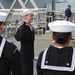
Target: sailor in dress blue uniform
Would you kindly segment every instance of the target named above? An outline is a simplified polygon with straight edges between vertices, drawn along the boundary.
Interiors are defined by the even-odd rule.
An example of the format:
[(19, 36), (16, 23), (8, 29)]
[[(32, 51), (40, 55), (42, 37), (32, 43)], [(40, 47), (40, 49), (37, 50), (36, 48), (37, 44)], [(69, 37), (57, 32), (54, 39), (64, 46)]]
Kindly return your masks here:
[(0, 12), (0, 75), (22, 75), (21, 68), (20, 57), (20, 53), (17, 48), (14, 44), (8, 41), (3, 37), (1, 35), (2, 32), (4, 27), (5, 17), (6, 19), (7, 14), (3, 12)]
[(33, 10), (31, 9), (25, 9), (25, 11), (24, 9), (22, 13), (21, 11), (21, 15), (23, 19), (23, 23), (18, 29), (15, 35), (15, 39), (18, 41), (20, 41), (21, 46), (20, 50), (21, 56), (22, 70), (22, 75), (33, 75), (33, 67), (34, 63), (33, 65), (34, 55), (34, 44), (35, 36), (35, 32), (33, 26), (31, 24), (34, 18)]
[(37, 75), (75, 75), (75, 48), (69, 45), (70, 43), (71, 38), (72, 40), (72, 33), (71, 33), (74, 28), (75, 30), (75, 24), (72, 23), (67, 21), (62, 20), (59, 20), (52, 22), (48, 24), (49, 27), (52, 32), (52, 38), (55, 42), (54, 45), (52, 45), (48, 48), (42, 52), (40, 54), (38, 59), (36, 69), (37, 67)]

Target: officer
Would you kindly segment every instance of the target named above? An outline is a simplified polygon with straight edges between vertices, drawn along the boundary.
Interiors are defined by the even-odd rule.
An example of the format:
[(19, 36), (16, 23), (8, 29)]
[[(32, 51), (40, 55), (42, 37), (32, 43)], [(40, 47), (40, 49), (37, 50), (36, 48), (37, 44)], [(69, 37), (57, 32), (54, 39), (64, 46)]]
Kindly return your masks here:
[(20, 56), (20, 54), (16, 46), (12, 43), (8, 41), (4, 38), (1, 36), (2, 31), (3, 31), (5, 19), (7, 15), (6, 13), (2, 12), (0, 12), (0, 75), (22, 75), (21, 70)]
[(34, 52), (34, 29), (32, 25), (31, 24), (34, 18), (33, 10), (31, 9), (26, 9), (20, 14), (22, 15), (23, 23), (19, 28), (17, 31), (15, 35), (15, 38), (18, 42), (19, 40), (21, 44), (21, 48), (20, 51), (21, 55), (22, 69), (22, 74), (25, 75), (33, 75), (33, 66)]
[(71, 38), (72, 40), (72, 33), (71, 33), (74, 28), (75, 30), (75, 24), (72, 23), (67, 21), (61, 20), (56, 20), (58, 21), (54, 21), (48, 24), (49, 27), (52, 32), (52, 38), (55, 42), (54, 45), (50, 45), (49, 48), (48, 48), (42, 52), (40, 53), (37, 64), (37, 75), (75, 75), (75, 48), (69, 45), (70, 43)]

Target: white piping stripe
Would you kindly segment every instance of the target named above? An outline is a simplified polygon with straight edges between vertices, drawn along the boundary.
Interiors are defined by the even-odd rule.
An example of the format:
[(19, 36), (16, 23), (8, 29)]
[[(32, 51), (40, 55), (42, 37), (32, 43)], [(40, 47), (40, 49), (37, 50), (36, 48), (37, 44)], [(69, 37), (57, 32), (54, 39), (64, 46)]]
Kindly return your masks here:
[(75, 47), (73, 50), (72, 62), (71, 67), (66, 67), (54, 66), (45, 65), (45, 60), (46, 54), (48, 49), (45, 50), (43, 54), (41, 65), (41, 68), (44, 69), (54, 70), (65, 71), (74, 71), (75, 67)]
[(17, 49), (16, 47), (13, 53), (14, 53), (18, 50)]
[(2, 53), (6, 40), (7, 39), (3, 38), (1, 43), (0, 50), (0, 58), (2, 54)]

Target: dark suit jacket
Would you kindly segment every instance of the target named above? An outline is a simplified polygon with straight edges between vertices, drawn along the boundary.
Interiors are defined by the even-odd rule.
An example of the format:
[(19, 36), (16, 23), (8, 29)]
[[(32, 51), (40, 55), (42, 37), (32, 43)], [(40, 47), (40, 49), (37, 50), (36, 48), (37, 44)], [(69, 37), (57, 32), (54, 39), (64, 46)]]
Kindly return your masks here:
[(27, 24), (26, 26), (26, 24), (24, 21), (23, 25), (21, 25), (15, 35), (15, 39), (18, 41), (20, 41), (21, 45), (21, 49), (20, 50), (22, 59), (21, 57), (22, 60), (27, 60), (34, 59), (34, 28), (32, 32), (30, 28)]

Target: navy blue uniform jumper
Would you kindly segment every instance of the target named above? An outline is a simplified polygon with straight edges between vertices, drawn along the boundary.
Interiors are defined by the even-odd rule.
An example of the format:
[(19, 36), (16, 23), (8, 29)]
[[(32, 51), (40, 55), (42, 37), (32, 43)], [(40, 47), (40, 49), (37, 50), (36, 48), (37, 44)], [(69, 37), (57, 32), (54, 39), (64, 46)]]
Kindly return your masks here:
[[(73, 51), (73, 47), (69, 46), (70, 47), (58, 48), (51, 45), (48, 49), (40, 53), (37, 64), (37, 68), (36, 66), (37, 70), (37, 75), (75, 75), (75, 63), (72, 65), (72, 61), (74, 61), (73, 57), (75, 57), (74, 55), (75, 53), (74, 52), (75, 48)], [(73, 66), (74, 68), (74, 69), (72, 68)]]
[[(14, 44), (9, 42), (6, 40), (5, 43), (2, 53), (0, 59), (0, 75), (22, 75), (21, 66), (20, 57), (20, 53), (17, 48)], [(0, 35), (0, 46), (1, 44), (1, 43), (3, 39), (2, 35), (1, 37)], [(1, 49), (1, 48), (0, 47), (0, 49)]]
[(31, 30), (29, 26), (25, 24), (27, 23), (24, 22), (19, 28), (15, 35), (15, 39), (18, 41), (20, 41), (21, 46), (20, 51), (21, 55), (22, 67), (23, 75), (33, 75), (33, 66), (34, 52), (34, 29)]

